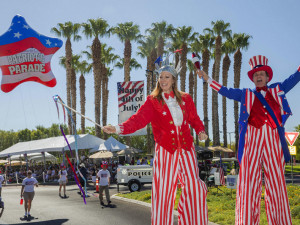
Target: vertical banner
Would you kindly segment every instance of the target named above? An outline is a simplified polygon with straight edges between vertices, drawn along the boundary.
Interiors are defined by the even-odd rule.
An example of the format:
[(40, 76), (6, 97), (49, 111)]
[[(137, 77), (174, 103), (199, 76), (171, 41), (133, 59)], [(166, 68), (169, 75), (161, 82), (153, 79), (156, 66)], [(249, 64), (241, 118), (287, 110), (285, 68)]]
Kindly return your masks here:
[[(119, 118), (118, 123), (120, 124), (124, 122), (137, 112), (142, 105), (143, 105), (145, 101), (144, 88), (144, 81), (131, 81), (127, 82), (117, 82), (118, 94)], [(122, 136), (130, 136), (145, 135), (147, 134), (146, 127), (143, 128), (131, 134), (125, 135), (119, 135)]]

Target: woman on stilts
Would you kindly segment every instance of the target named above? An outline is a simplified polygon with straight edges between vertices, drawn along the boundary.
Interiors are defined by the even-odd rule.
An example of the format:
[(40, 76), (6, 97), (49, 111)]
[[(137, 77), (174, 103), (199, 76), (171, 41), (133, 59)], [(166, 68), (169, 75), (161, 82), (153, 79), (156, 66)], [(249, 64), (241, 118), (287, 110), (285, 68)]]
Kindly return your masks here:
[(175, 202), (178, 178), (182, 185), (182, 191), (178, 206), (178, 224), (183, 225), (204, 225), (208, 224), (206, 197), (207, 195), (207, 189), (205, 183), (200, 180), (197, 160), (195, 154), (194, 140), (190, 131), (190, 125), (194, 128), (200, 140), (207, 140), (204, 126), (198, 115), (194, 102), (189, 94), (179, 91), (177, 87), (177, 78), (180, 68), (176, 69), (169, 63), (168, 56), (162, 63), (161, 69), (159, 66), (161, 60), (160, 56), (156, 61), (156, 66), (159, 77), (156, 87), (135, 115), (123, 123), (115, 126), (106, 126), (102, 129), (108, 133), (129, 134), (144, 127), (151, 122), (155, 141), (155, 156), (153, 164), (152, 203), (151, 219), (153, 225), (168, 225), (173, 224), (173, 211)]

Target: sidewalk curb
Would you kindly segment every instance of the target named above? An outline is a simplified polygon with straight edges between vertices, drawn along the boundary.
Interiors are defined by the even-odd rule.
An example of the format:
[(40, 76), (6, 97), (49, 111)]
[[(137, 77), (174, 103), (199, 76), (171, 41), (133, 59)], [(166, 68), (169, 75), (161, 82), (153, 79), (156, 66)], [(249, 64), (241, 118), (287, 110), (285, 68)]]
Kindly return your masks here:
[[(149, 203), (144, 202), (136, 200), (125, 198), (117, 196), (117, 194), (113, 195), (112, 194), (111, 198), (117, 199), (119, 200), (128, 202), (137, 204), (142, 205), (148, 207), (152, 208), (151, 207), (151, 204)], [(212, 222), (208, 222), (208, 225), (219, 225), (217, 224)], [(174, 210), (173, 209), (174, 215), (178, 216), (178, 211)]]

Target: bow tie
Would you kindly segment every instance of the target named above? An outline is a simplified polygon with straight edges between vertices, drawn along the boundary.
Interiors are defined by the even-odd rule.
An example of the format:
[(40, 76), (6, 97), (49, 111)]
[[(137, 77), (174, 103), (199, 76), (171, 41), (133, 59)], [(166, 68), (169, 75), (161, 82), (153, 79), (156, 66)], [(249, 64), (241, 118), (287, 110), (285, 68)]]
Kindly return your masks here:
[(169, 97), (174, 98), (174, 94), (173, 90), (170, 94), (164, 93), (166, 99), (169, 99)]
[(262, 87), (256, 87), (256, 91), (259, 92), (262, 90), (266, 92), (268, 91), (268, 87), (266, 86)]

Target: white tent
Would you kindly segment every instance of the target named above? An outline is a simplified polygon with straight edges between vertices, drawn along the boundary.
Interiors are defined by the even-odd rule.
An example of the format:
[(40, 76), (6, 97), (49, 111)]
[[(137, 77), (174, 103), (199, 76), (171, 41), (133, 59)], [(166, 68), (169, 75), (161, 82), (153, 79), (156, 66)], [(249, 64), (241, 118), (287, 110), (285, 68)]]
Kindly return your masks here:
[[(31, 154), (27, 154), (27, 156), (28, 160), (32, 159), (34, 157), (39, 156), (37, 157), (41, 156), (43, 159), (43, 155), (42, 157), (41, 153), (29, 153)], [(23, 161), (24, 157), (24, 154), (19, 154), (21, 155), (13, 155), (10, 157), (12, 161), (13, 160), (18, 160), (22, 159)], [(45, 152), (45, 158), (47, 158), (47, 156), (53, 157), (55, 157), (47, 152)], [(6, 159), (9, 160), (9, 159), (10, 158)]]
[[(56, 157), (48, 153), (47, 155), (45, 152), (45, 159), (46, 161), (50, 161), (57, 160)], [(38, 161), (42, 161), (44, 160), (44, 156), (40, 154), (39, 156), (35, 156), (30, 158), (30, 160), (34, 161), (32, 160)]]
[(102, 151), (109, 151), (114, 152), (122, 150), (127, 148), (128, 146), (125, 145), (116, 140), (115, 138), (111, 137), (108, 139), (103, 143), (98, 146), (96, 146), (90, 150), (90, 154), (91, 152)]
[[(63, 136), (55, 137), (50, 138), (31, 141), (25, 142), (20, 142), (14, 145), (7, 149), (0, 152), (0, 157), (6, 157), (9, 155), (20, 155), (25, 153), (29, 154), (33, 153), (50, 152), (60, 152), (64, 149), (65, 150), (69, 150), (68, 146)], [(77, 135), (77, 143), (78, 149), (91, 149), (96, 147), (105, 142), (104, 140), (94, 136), (87, 134), (83, 134), (81, 135)], [(72, 135), (68, 135), (66, 136), (71, 148), (71, 150), (75, 150), (75, 137)]]

